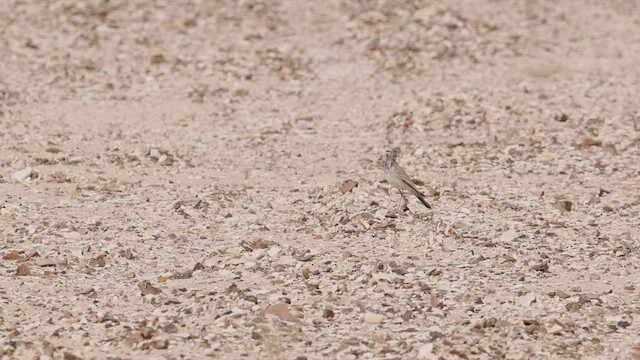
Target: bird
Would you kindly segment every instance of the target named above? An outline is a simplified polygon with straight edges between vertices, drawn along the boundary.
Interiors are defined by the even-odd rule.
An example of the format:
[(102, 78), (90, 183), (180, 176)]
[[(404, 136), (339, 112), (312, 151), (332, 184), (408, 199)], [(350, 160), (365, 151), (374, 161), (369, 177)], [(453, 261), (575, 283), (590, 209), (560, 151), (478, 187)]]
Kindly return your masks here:
[(397, 154), (397, 148), (387, 149), (385, 155), (384, 172), (384, 176), (386, 180), (390, 185), (399, 190), (401, 197), (401, 204), (406, 201), (403, 190), (407, 191), (411, 194), (416, 196), (419, 200), (426, 208), (431, 209), (431, 207), (425, 199), (423, 194), (419, 191), (414, 183), (401, 166), (396, 162)]

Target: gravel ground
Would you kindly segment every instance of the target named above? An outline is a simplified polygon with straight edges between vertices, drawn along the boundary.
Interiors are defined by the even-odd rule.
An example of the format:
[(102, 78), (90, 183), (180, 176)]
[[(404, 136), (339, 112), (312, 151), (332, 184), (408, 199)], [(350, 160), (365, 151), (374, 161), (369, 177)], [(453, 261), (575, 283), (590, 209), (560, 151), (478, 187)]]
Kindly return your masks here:
[[(465, 0), (442, 2), (399, 0), (376, 1), (192, 0), (170, 1), (82, 0), (32, 1), (0, 1), (0, 359), (177, 359), (181, 358), (338, 359), (640, 359), (640, 164), (640, 69), (640, 5), (637, 1)], [(381, 157), (389, 147), (400, 147), (399, 163), (419, 182), (434, 210), (427, 210), (413, 197), (406, 213), (395, 209), (399, 194), (383, 181)]]

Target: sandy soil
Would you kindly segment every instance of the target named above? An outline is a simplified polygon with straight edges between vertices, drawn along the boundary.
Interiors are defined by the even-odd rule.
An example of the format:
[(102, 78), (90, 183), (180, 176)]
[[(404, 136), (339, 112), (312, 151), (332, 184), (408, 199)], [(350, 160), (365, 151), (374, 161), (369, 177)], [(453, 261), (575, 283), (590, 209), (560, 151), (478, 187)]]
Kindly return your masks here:
[[(102, 359), (176, 358), (351, 359), (640, 358), (640, 190), (640, 116), (639, 105), (640, 5), (635, 0), (593, 1), (367, 1), (202, 0), (160, 1), (91, 0), (29, 1), (0, 1), (0, 358)], [(396, 212), (397, 193), (382, 181), (381, 157), (390, 146), (401, 147), (400, 164), (423, 184), (433, 211), (411, 198), (409, 213)]]

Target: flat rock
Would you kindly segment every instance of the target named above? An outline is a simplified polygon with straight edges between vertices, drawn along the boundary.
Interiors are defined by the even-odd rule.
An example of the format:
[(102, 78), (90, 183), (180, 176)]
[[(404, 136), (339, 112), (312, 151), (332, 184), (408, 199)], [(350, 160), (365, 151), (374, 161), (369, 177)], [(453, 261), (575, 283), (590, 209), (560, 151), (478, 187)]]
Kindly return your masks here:
[(364, 317), (363, 318), (363, 322), (366, 324), (378, 324), (383, 322), (384, 320), (384, 316), (379, 314), (373, 313), (365, 313)]

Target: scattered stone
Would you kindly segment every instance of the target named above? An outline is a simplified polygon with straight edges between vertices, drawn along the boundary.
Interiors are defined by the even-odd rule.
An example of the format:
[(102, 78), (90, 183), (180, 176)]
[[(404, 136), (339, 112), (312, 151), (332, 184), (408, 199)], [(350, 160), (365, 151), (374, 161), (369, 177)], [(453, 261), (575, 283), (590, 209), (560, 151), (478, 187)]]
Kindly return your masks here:
[(521, 306), (528, 307), (534, 302), (536, 301), (536, 297), (535, 293), (531, 292), (529, 293), (524, 295), (520, 297), (516, 303)]
[(594, 146), (602, 146), (602, 141), (598, 139), (590, 137), (586, 137), (584, 140), (583, 138), (582, 147), (584, 149)]
[(229, 294), (236, 293), (234, 294), (244, 295), (244, 291), (238, 287), (236, 283), (232, 283), (225, 291), (225, 293)]
[(407, 269), (403, 267), (393, 267), (391, 271), (396, 274), (403, 276), (407, 274)]
[(91, 288), (86, 288), (81, 290), (76, 293), (76, 295), (83, 295), (88, 297), (89, 298), (94, 298), (94, 299), (98, 297), (98, 295), (96, 291), (93, 287), (89, 287)]
[(163, 292), (159, 289), (153, 286), (152, 285), (148, 280), (146, 280), (139, 283), (138, 287), (141, 291), (142, 296), (149, 295), (156, 295), (161, 293)]
[(323, 311), (323, 317), (327, 319), (333, 319), (335, 315), (334, 311), (333, 310), (329, 308), (325, 308)]
[(254, 304), (258, 304), (258, 298), (256, 296), (252, 295), (246, 295), (242, 298), (246, 301), (254, 303)]
[(581, 308), (582, 307), (580, 302), (570, 302), (566, 304), (565, 307), (569, 312), (573, 313), (578, 312)]
[(126, 248), (128, 249), (123, 249), (119, 251), (119, 255), (123, 257), (128, 260), (131, 260), (135, 258), (135, 256), (131, 250), (132, 249)]
[(27, 276), (31, 274), (31, 272), (28, 265), (26, 264), (23, 264), (19, 265), (16, 271), (16, 275), (19, 276)]
[(89, 266), (94, 267), (105, 267), (106, 265), (105, 255), (103, 254), (100, 255), (94, 259), (90, 260), (89, 265)]
[(172, 323), (170, 323), (163, 326), (162, 329), (164, 333), (171, 334), (177, 333), (178, 329), (176, 325)]
[(342, 194), (346, 194), (348, 192), (353, 191), (351, 190), (359, 185), (358, 182), (351, 180), (344, 180), (340, 187), (340, 192), (341, 190)]
[(82, 358), (70, 352), (66, 352), (66, 350), (63, 354), (63, 360), (82, 360)]
[(26, 181), (31, 179), (33, 171), (32, 167), (27, 167), (23, 169), (18, 171), (17, 171), (12, 174), (12, 178), (20, 182), (26, 182)]
[(169, 277), (169, 279), (173, 280), (188, 279), (192, 277), (193, 270), (191, 269), (183, 271), (174, 274)]
[(268, 307), (262, 310), (262, 313), (265, 314), (273, 315), (277, 316), (280, 320), (290, 322), (296, 322), (298, 319), (289, 312), (289, 305), (285, 303), (280, 303)]
[(282, 249), (281, 247), (276, 245), (277, 246), (273, 246), (269, 249), (268, 254), (272, 258), (277, 256), (281, 251)]
[(189, 339), (193, 338), (193, 335), (190, 333), (185, 331), (183, 332), (178, 332), (174, 334), (175, 337), (186, 340)]
[(533, 265), (531, 268), (532, 270), (542, 272), (549, 272), (549, 267), (548, 263), (540, 263), (542, 264)]
[(384, 316), (379, 314), (371, 313), (365, 313), (364, 317), (363, 318), (363, 322), (366, 324), (378, 324), (384, 321)]
[(417, 359), (430, 360), (435, 360), (439, 358), (433, 353), (434, 347), (433, 343), (427, 343), (419, 347), (418, 352)]
[(106, 311), (108, 312), (99, 312), (96, 316), (96, 323), (113, 322), (117, 322), (117, 319), (114, 317), (112, 312), (110, 311)]
[(244, 240), (239, 244), (247, 251), (251, 252), (257, 249), (267, 249), (277, 244), (275, 242), (262, 239), (257, 239), (250, 243), (248, 241)]
[(162, 350), (167, 349), (169, 345), (169, 341), (166, 339), (158, 339), (154, 341), (152, 341), (151, 346), (156, 349)]
[(520, 237), (520, 234), (514, 229), (509, 229), (509, 230), (503, 233), (498, 239), (499, 242), (504, 243), (509, 243)]
[(442, 274), (442, 270), (439, 268), (433, 268), (427, 272), (427, 275), (430, 276), (437, 276)]
[(160, 64), (166, 62), (166, 61), (165, 57), (161, 54), (155, 54), (150, 58), (149, 63), (153, 65)]
[(311, 254), (310, 250), (306, 249), (305, 250), (301, 249), (297, 249), (299, 250), (294, 251), (293, 256), (296, 260), (303, 262), (306, 262), (312, 260), (315, 256)]
[(558, 209), (562, 211), (567, 212), (571, 211), (573, 205), (571, 201), (563, 200), (557, 200), (554, 206)]
[(18, 260), (20, 257), (20, 255), (18, 251), (17, 250), (13, 250), (3, 256), (3, 259), (6, 260)]
[(554, 120), (558, 122), (565, 122), (569, 120), (569, 116), (567, 114), (563, 113), (559, 113), (559, 114), (554, 115)]
[(554, 324), (554, 325), (547, 329), (547, 333), (555, 335), (559, 335), (562, 333), (563, 329), (563, 327), (558, 324)]
[(624, 320), (617, 322), (617, 326), (622, 328), (626, 328), (631, 325), (631, 323), (625, 320)]
[(310, 269), (308, 267), (304, 267), (301, 272), (304, 279), (309, 279), (310, 277)]
[(491, 318), (486, 318), (482, 320), (480, 324), (479, 324), (481, 328), (494, 328), (497, 324), (498, 320), (494, 317), (489, 317)]
[(142, 334), (143, 339), (148, 339), (152, 338), (155, 333), (154, 329), (149, 326), (141, 326), (141, 328), (139, 329), (141, 336)]

